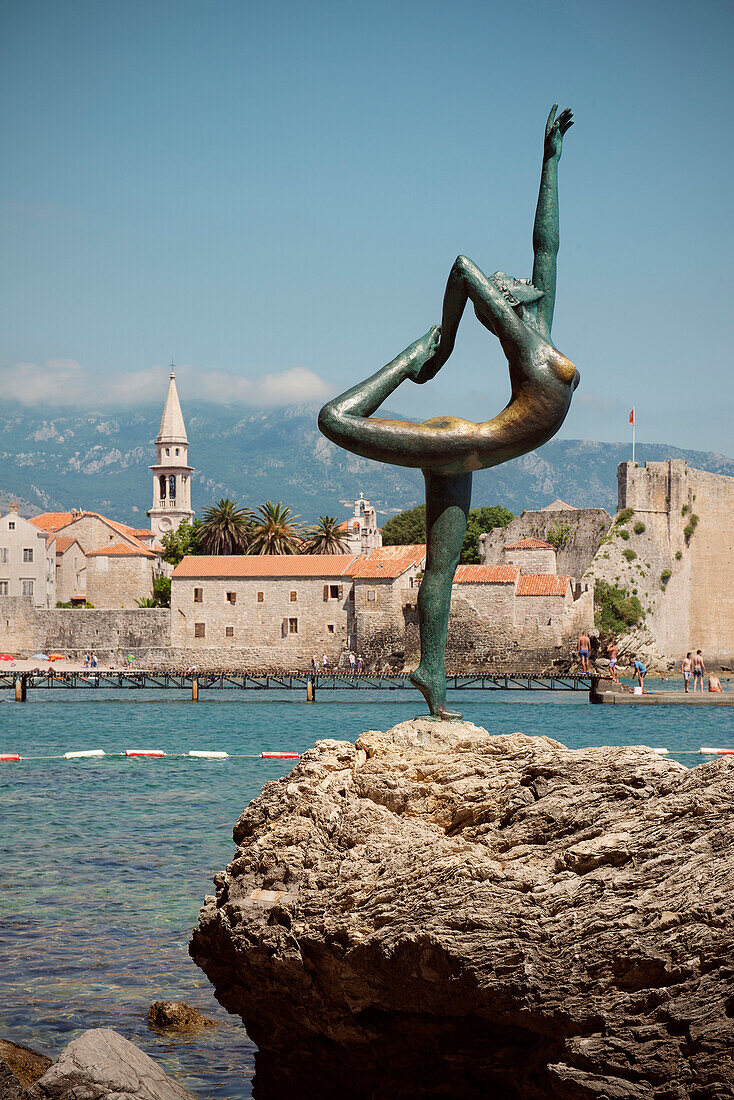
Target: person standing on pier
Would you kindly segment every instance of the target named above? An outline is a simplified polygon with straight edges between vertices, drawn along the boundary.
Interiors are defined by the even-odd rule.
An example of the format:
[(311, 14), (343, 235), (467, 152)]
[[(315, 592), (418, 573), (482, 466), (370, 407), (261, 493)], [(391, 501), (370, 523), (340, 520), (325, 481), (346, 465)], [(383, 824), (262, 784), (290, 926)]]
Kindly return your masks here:
[(706, 670), (704, 661), (702, 655), (702, 650), (697, 650), (692, 662), (693, 680), (693, 691), (695, 694), (697, 683), (700, 687), (701, 694), (703, 692), (703, 678)]
[(692, 669), (692, 653), (689, 651), (683, 660), (681, 666), (681, 670), (684, 680), (684, 693), (689, 693), (689, 688)]
[(581, 668), (582, 674), (588, 674), (589, 670), (589, 658), (591, 645), (589, 635), (584, 629), (578, 639), (577, 651), (581, 662)]

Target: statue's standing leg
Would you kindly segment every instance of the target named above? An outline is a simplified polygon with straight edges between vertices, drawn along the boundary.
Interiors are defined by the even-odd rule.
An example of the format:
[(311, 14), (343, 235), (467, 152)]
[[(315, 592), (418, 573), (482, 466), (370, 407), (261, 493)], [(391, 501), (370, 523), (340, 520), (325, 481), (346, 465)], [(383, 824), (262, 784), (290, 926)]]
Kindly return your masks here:
[(458, 564), (466, 530), (471, 495), (472, 473), (465, 473), (453, 476), (441, 476), (430, 470), (423, 470), (426, 486), (426, 534), (427, 550), (426, 565), (418, 597), (418, 610), (421, 651), (420, 666), (410, 675), (410, 680), (423, 694), (433, 715), (440, 718), (461, 718), (460, 713), (446, 710), (445, 654), (453, 578)]

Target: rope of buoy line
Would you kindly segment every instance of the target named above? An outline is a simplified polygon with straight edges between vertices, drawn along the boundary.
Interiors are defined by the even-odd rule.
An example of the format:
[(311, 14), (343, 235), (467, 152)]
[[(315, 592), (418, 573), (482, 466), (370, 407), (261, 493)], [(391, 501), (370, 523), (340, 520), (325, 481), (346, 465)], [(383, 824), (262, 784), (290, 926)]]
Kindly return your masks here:
[[(69, 750), (61, 754), (39, 755), (28, 755), (12, 752), (0, 753), (0, 762), (40, 761), (47, 760), (72, 760), (90, 758), (114, 757), (131, 759), (142, 758), (164, 758), (225, 760), (231, 759), (298, 760), (301, 754), (293, 751), (267, 750), (256, 753), (230, 753), (220, 750), (189, 750), (188, 752), (172, 753), (159, 749), (127, 749), (122, 752), (110, 752), (100, 749)], [(720, 756), (734, 755), (734, 748), (703, 746), (696, 750), (680, 750), (661, 747), (652, 747), (652, 751), (659, 755), (667, 755), (672, 752), (676, 755), (697, 755)]]
[(108, 752), (102, 749), (86, 749), (66, 752), (62, 754), (40, 755), (22, 755), (18, 753), (0, 753), (0, 762), (10, 762), (94, 758), (110, 757), (127, 758), (187, 758), (220, 760), (229, 759), (299, 759), (301, 754), (291, 751), (264, 751), (257, 753), (232, 753), (216, 750), (192, 750), (182, 753), (168, 753), (159, 749), (127, 749), (122, 752)]

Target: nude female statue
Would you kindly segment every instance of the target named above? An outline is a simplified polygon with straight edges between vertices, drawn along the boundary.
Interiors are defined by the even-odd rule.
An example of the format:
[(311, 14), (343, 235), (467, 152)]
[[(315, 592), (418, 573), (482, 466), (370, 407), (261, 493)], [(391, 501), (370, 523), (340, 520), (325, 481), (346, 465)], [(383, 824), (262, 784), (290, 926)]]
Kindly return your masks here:
[[(444, 297), (442, 321), (378, 372), (326, 404), (319, 413), (319, 428), (333, 443), (364, 457), (423, 470), (426, 487), (426, 566), (418, 598), (421, 662), (410, 678), (427, 699), (431, 715), (443, 720), (462, 716), (446, 709), (445, 653), (452, 584), (465, 533), (474, 471), (495, 466), (535, 449), (555, 435), (564, 420), (580, 376), (573, 363), (556, 349), (550, 338), (556, 291), (556, 260), (559, 244), (557, 171), (565, 133), (573, 123), (570, 109), (557, 115), (554, 104), (546, 124), (541, 179), (533, 235), (534, 264), (531, 280), (518, 280), (499, 271), (488, 278), (471, 260), (459, 255), (450, 272)], [(506, 407), (488, 422), (475, 423), (456, 417), (437, 417), (422, 423), (375, 418), (371, 416), (406, 378), (420, 385), (432, 379), (449, 358), (467, 300), (472, 302), (477, 319), (499, 339), (508, 363), (512, 395)]]

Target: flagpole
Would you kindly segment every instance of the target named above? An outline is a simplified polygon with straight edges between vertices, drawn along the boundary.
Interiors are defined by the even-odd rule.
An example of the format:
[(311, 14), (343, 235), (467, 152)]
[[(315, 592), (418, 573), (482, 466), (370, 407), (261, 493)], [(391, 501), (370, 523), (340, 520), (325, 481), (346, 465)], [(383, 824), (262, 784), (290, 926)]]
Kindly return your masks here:
[(636, 416), (633, 416), (633, 420), (632, 429), (633, 427), (632, 436), (632, 460), (633, 466), (635, 463), (635, 442), (636, 420)]

